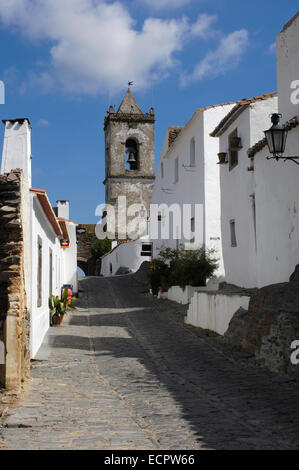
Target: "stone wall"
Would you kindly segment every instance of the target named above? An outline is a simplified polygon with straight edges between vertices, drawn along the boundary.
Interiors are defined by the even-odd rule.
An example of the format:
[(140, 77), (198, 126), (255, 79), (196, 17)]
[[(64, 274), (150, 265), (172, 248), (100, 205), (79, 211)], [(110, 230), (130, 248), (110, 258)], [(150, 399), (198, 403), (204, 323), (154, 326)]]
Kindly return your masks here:
[(81, 227), (86, 229), (86, 233), (82, 234), (77, 234), (77, 244), (78, 242), (77, 253), (78, 265), (84, 272), (86, 276), (90, 276), (97, 275), (98, 270), (96, 264), (96, 260), (92, 256), (91, 249), (97, 240), (95, 232), (96, 224), (80, 224), (80, 228)]
[(292, 275), (289, 283), (284, 283), (267, 286), (259, 290), (251, 299), (248, 310), (240, 309), (234, 316), (225, 337), (225, 341), (234, 346), (240, 348), (249, 355), (254, 357), (257, 363), (275, 372), (288, 375), (294, 377), (299, 377), (299, 365), (293, 365), (291, 362), (291, 344), (295, 341), (299, 340), (299, 266), (297, 266), (295, 273)]
[(25, 292), (24, 267), (24, 239), (22, 219), (22, 205), (23, 175), (21, 170), (14, 170), (13, 172), (0, 176), (0, 338), (5, 346), (5, 364), (0, 365), (0, 383), (9, 389), (16, 389), (29, 376), (30, 364), (29, 340), (30, 330), (30, 321)]

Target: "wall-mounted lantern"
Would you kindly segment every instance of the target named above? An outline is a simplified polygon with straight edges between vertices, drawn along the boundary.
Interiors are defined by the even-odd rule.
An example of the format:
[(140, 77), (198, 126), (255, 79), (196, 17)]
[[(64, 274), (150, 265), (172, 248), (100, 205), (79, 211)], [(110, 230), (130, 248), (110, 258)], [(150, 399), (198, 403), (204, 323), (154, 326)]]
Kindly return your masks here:
[(69, 240), (63, 239), (60, 241), (61, 248), (67, 248), (71, 245), (70, 244)]
[(271, 157), (267, 157), (267, 159), (273, 159), (278, 160), (282, 159), (285, 161), (290, 160), (299, 165), (297, 161), (299, 158), (298, 156), (282, 156), (285, 150), (288, 132), (288, 129), (284, 126), (280, 124), (280, 120), (282, 116), (281, 114), (275, 113), (271, 115), (272, 127), (268, 130), (264, 132), (265, 134), (269, 151), (273, 156)]

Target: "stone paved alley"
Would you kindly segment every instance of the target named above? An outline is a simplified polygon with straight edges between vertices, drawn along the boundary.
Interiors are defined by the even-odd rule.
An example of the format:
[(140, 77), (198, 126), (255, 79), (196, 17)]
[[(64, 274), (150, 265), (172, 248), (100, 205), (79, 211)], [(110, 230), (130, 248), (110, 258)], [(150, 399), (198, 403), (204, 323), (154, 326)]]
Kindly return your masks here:
[(60, 328), (52, 328), (38, 360), (32, 363), (32, 379), (20, 403), (6, 415), (0, 428), (0, 447), (4, 449), (239, 449), (299, 449), (298, 383), (254, 367), (245, 358), (237, 357), (212, 334), (183, 325), (185, 307), (166, 301), (160, 301), (144, 293), (134, 277), (130, 275), (110, 278), (86, 278), (80, 282), (85, 295), (79, 301), (79, 309), (70, 315)]

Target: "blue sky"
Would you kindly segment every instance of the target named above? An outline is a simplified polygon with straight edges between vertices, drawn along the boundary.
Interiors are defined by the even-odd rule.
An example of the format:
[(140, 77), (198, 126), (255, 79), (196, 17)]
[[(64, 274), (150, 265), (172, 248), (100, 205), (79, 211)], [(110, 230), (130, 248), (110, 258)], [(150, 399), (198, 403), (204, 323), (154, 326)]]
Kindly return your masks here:
[[(118, 106), (125, 92), (128, 80), (135, 80), (133, 92), (142, 109), (147, 112), (153, 103), (156, 115), (156, 163), (167, 128), (172, 125), (184, 125), (197, 108), (254, 96), (276, 90), (275, 38), (285, 24), (297, 11), (295, 3), (269, 0), (244, 2), (233, 0), (132, 0), (116, 2), (109, 0), (0, 0), (0, 36), (1, 50), (0, 79), (6, 84), (6, 104), (0, 106), (0, 119), (29, 117), (32, 125), (33, 186), (46, 189), (52, 204), (58, 199), (69, 199), (71, 203), (71, 219), (80, 222), (95, 223), (95, 207), (104, 201), (104, 145), (103, 122), (109, 103)], [(3, 128), (0, 143), (2, 150)]]

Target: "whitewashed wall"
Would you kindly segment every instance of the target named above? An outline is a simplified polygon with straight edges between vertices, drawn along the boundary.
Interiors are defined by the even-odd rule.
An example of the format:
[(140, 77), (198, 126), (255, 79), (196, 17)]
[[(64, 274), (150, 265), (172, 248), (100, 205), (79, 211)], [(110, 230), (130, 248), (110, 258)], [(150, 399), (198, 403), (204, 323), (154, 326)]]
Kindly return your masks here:
[(101, 275), (105, 276), (109, 276), (117, 274), (118, 269), (122, 267), (129, 268), (132, 272), (136, 272), (144, 261), (151, 261), (151, 256), (145, 257), (140, 255), (142, 248), (142, 244), (146, 244), (150, 242), (147, 236), (138, 240), (120, 244), (113, 251), (102, 257)]
[(77, 245), (76, 228), (76, 224), (70, 221), (66, 221), (67, 230), (69, 235), (70, 245), (68, 248), (63, 249), (64, 269), (63, 284), (71, 284), (73, 287), (73, 292), (76, 293), (78, 292), (77, 267)]
[[(206, 247), (216, 249), (220, 264), (216, 274), (220, 280), (224, 273), (223, 266), (220, 221), (220, 194), (218, 157), (219, 147), (218, 139), (210, 137), (210, 133), (234, 105), (224, 105), (208, 109), (204, 111), (196, 111), (190, 120), (181, 132), (169, 150), (167, 145), (168, 139), (168, 133), (165, 139), (159, 162), (151, 203), (156, 204), (165, 203), (169, 205), (174, 203), (185, 204), (202, 204), (204, 217), (202, 221), (203, 241)], [(153, 240), (155, 258), (159, 253), (159, 249), (168, 247), (175, 248), (184, 241), (183, 236), (177, 241), (172, 239), (166, 240)], [(195, 168), (183, 168), (190, 166), (190, 142), (193, 137), (195, 141)], [(174, 177), (175, 158), (179, 158), (179, 180), (175, 184)], [(197, 248), (201, 247), (190, 243), (185, 243), (186, 248)], [(162, 177), (161, 164), (164, 168), (164, 177)], [(170, 189), (169, 194), (162, 189)], [(161, 226), (165, 222), (162, 217)]]
[[(273, 97), (266, 100), (256, 102), (242, 112), (239, 116), (223, 134), (220, 138), (220, 152), (228, 152), (228, 137), (237, 127), (238, 135), (242, 141), (243, 148), (239, 151), (239, 164), (229, 171), (229, 164), (220, 165), (221, 216), (222, 248), (226, 282), (243, 287), (258, 287), (257, 258), (253, 204), (253, 197), (255, 193), (255, 205), (260, 204), (257, 200), (255, 178), (256, 172), (246, 171), (251, 163), (247, 153), (248, 149), (264, 137), (263, 133), (269, 120), (269, 114), (277, 111), (277, 98)], [(237, 247), (231, 247), (230, 220), (235, 220)]]
[[(266, 157), (269, 153), (266, 147), (262, 151), (255, 155), (255, 180), (257, 205), (258, 259), (258, 287), (279, 282), (287, 282), (299, 261), (299, 167), (290, 162), (267, 160)], [(299, 127), (289, 132), (285, 155), (299, 154)]]
[(23, 170), (24, 174), (24, 178), (28, 181), (29, 186), (31, 186), (31, 127), (28, 119), (22, 120), (10, 120), (4, 121), (5, 125), (5, 130), (2, 155), (1, 168), (1, 174), (9, 173), (11, 170), (19, 168)]
[(221, 335), (224, 335), (228, 328), (230, 322), (237, 310), (241, 307), (247, 311), (251, 297), (234, 294), (208, 293), (195, 292), (191, 300), (185, 321), (186, 323), (203, 329), (207, 329), (215, 332)]
[[(270, 154), (266, 146), (262, 151), (256, 154), (254, 159), (255, 173), (256, 196), (258, 201), (257, 208), (258, 252), (258, 286), (287, 281), (299, 262), (299, 186), (298, 182), (299, 174), (299, 167), (292, 162), (266, 160), (266, 156)], [(299, 18), (297, 17), (286, 30), (277, 36), (277, 62), (278, 84), (278, 112), (283, 115), (282, 122), (299, 115), (299, 92), (291, 88), (291, 82), (298, 81), (296, 88), (299, 90)], [(285, 153), (286, 156), (299, 156), (299, 126), (289, 131)], [(295, 91), (292, 101), (291, 94)], [(272, 125), (268, 121), (268, 128)]]
[(190, 286), (186, 286), (185, 289), (180, 288), (182, 287), (177, 286), (172, 286), (165, 295), (164, 298), (166, 298), (169, 300), (185, 305), (189, 304), (193, 296), (196, 289), (197, 288)]
[[(30, 339), (31, 357), (34, 358), (38, 350), (49, 327), (49, 312), (48, 301), (50, 294), (50, 278), (49, 265), (50, 249), (52, 250), (53, 262), (52, 281), (52, 295), (60, 295), (60, 290), (63, 283), (63, 253), (60, 246), (60, 242), (53, 229), (40, 204), (36, 195), (31, 194), (31, 306), (30, 310), (31, 316), (31, 330)], [(42, 303), (41, 307), (37, 307), (38, 251), (38, 240), (41, 240), (42, 246)]]
[[(278, 80), (279, 112), (283, 114), (283, 121), (286, 121), (299, 114), (299, 49), (298, 45), (299, 41), (299, 16), (290, 24), (291, 25), (278, 35), (277, 40), (277, 68)], [(291, 84), (293, 84), (293, 88), (291, 88)], [(291, 99), (291, 94), (294, 97)]]

